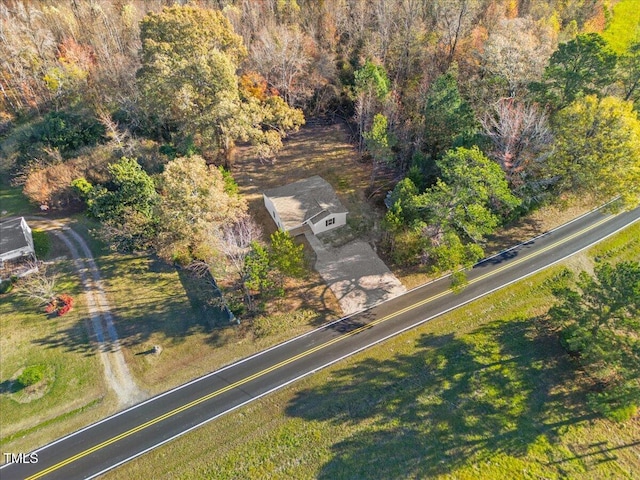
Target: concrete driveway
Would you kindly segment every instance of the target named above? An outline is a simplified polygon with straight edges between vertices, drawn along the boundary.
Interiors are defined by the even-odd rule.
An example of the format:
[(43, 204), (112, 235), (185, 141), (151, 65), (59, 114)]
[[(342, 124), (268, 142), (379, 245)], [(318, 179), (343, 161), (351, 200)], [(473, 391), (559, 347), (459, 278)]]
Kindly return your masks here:
[(317, 256), (315, 267), (338, 300), (345, 316), (359, 311), (404, 293), (406, 289), (376, 254), (368, 243), (359, 240), (355, 240), (339, 247), (333, 247), (325, 245), (312, 233), (304, 233), (307, 239)]

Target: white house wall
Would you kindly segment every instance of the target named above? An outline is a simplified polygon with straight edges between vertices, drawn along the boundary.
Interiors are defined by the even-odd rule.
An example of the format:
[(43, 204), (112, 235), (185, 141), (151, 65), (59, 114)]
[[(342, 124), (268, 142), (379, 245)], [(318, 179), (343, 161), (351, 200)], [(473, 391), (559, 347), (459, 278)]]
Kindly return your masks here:
[(21, 225), (25, 234), (28, 245), (29, 244), (31, 251), (30, 253), (35, 253), (34, 243), (33, 242), (32, 231), (31, 229), (24, 218), (23, 216), (21, 220)]
[[(326, 216), (316, 223), (309, 222), (312, 232), (316, 234), (331, 230), (338, 227), (342, 226), (346, 224), (346, 217), (347, 213), (337, 213)], [(327, 221), (330, 221), (331, 219), (335, 219), (335, 223), (327, 226)]]
[(282, 223), (274, 204), (273, 203), (270, 198), (263, 194), (264, 202), (265, 206), (279, 229), (284, 230)]

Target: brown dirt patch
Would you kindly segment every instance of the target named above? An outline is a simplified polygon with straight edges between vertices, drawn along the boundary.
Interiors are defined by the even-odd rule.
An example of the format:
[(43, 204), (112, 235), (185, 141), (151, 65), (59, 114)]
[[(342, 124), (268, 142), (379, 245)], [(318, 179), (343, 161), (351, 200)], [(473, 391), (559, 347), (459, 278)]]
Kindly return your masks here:
[(273, 163), (259, 161), (252, 153), (252, 148), (245, 147), (238, 150), (237, 160), (232, 169), (232, 173), (249, 204), (250, 210), (254, 217), (263, 227), (267, 236), (275, 230), (275, 225), (263, 205), (262, 192), (267, 189), (274, 188), (315, 175), (319, 175), (332, 185), (341, 201), (348, 210), (348, 221), (359, 237), (364, 240), (379, 233), (378, 224), (385, 211), (368, 202), (366, 193), (370, 182), (371, 167), (369, 163), (361, 161), (359, 153), (349, 141), (349, 133), (346, 125), (338, 123), (330, 125), (316, 125), (304, 128), (288, 137), (278, 159)]
[[(348, 241), (356, 237), (372, 243), (379, 238), (379, 221), (384, 212), (367, 201), (366, 193), (370, 180), (370, 165), (360, 161), (360, 155), (349, 141), (349, 132), (344, 124), (308, 126), (288, 137), (275, 163), (262, 162), (255, 157), (250, 146), (238, 149), (236, 162), (232, 169), (233, 175), (248, 203), (250, 212), (255, 220), (262, 226), (265, 238), (276, 230), (276, 226), (264, 206), (261, 192), (318, 174), (332, 185), (341, 201), (348, 210), (348, 226), (338, 229), (348, 233)], [(313, 308), (320, 311), (340, 313), (341, 309), (334, 295), (326, 286), (317, 272), (312, 271), (310, 277), (303, 283), (290, 284), (285, 298), (277, 309)], [(317, 256), (302, 235), (295, 240), (305, 246), (305, 253), (312, 266)], [(345, 243), (343, 237), (338, 243)]]

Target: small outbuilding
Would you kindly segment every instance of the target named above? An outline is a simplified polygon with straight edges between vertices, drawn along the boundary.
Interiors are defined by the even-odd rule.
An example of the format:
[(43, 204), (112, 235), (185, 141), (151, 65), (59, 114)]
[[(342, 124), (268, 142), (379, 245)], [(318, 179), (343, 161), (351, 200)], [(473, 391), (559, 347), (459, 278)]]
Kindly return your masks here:
[(331, 185), (318, 175), (277, 188), (268, 190), (263, 193), (265, 206), (276, 224), (281, 230), (286, 231), (295, 236), (309, 229), (316, 234), (336, 228), (346, 224), (346, 216), (348, 212), (340, 201)]
[(31, 271), (19, 268), (22, 265), (30, 263), (35, 264), (36, 260), (35, 252), (31, 228), (28, 225), (24, 217), (20, 217), (2, 222), (0, 224), (0, 278), (8, 277), (13, 274), (25, 274)]

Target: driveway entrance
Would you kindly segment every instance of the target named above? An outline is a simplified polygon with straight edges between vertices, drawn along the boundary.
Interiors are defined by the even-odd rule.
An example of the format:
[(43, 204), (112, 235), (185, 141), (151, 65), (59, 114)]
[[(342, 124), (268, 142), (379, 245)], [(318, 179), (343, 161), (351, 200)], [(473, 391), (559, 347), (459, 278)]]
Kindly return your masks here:
[(327, 246), (312, 233), (305, 233), (306, 238), (315, 252), (317, 257), (315, 267), (336, 297), (345, 315), (359, 311), (404, 293), (406, 289), (376, 254), (368, 243), (357, 239), (339, 247)]

